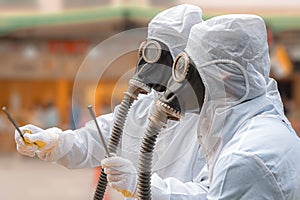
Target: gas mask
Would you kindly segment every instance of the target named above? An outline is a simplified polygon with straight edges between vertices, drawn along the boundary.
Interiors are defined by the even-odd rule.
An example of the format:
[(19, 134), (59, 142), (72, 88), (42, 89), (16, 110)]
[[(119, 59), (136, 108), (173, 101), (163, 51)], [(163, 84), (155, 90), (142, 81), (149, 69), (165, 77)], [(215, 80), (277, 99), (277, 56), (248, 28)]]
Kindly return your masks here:
[(199, 114), (204, 100), (205, 87), (195, 65), (188, 55), (184, 52), (181, 52), (176, 58), (173, 65), (172, 70), (172, 78), (168, 83), (167, 89), (163, 96), (159, 99), (160, 103), (165, 106), (170, 108), (175, 113), (178, 118), (178, 114), (183, 115), (188, 112), (193, 113)]
[[(166, 90), (166, 86), (170, 78), (172, 73), (172, 69), (173, 59), (167, 46), (162, 43), (155, 40), (147, 40), (142, 43), (139, 48), (139, 59), (134, 76), (130, 79), (128, 88), (124, 95), (123, 99), (118, 109), (118, 113), (116, 115), (111, 134), (108, 143), (108, 149), (110, 153), (116, 153), (120, 142), (124, 127), (128, 112), (133, 103), (141, 92), (145, 94), (150, 92), (152, 88), (158, 92), (162, 92)], [(103, 199), (107, 183), (106, 175), (102, 169), (97, 186), (95, 193), (94, 199)]]
[(142, 42), (139, 48), (139, 58), (135, 73), (132, 79), (140, 87), (145, 90), (140, 93), (145, 93), (149, 92), (149, 88), (152, 88), (158, 92), (162, 92), (166, 90), (166, 86), (171, 76), (172, 70), (173, 59), (167, 46), (160, 42), (155, 40), (148, 40), (143, 42)]
[(204, 91), (205, 93), (204, 85), (198, 72), (193, 62), (185, 52), (181, 52), (175, 59), (172, 69), (172, 78), (169, 80), (166, 91), (156, 103), (155, 109), (149, 118), (149, 123), (140, 148), (138, 178), (139, 182), (138, 187), (138, 195), (139, 199), (151, 199), (151, 173), (153, 154), (155, 146), (156, 140), (161, 131), (166, 125), (169, 120), (180, 120), (181, 116), (188, 112), (196, 113), (200, 113), (201, 108), (204, 100)]

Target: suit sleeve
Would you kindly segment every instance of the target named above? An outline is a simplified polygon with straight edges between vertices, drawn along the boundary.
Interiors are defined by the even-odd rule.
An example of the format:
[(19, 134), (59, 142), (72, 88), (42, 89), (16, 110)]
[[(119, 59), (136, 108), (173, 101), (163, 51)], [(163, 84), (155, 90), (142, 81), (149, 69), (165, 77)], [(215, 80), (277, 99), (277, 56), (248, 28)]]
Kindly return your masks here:
[[(106, 153), (101, 141), (95, 122), (92, 120), (87, 122), (84, 127), (73, 131), (74, 136), (73, 143), (72, 147), (58, 160), (55, 162), (57, 163), (71, 169), (79, 168), (94, 167), (100, 166), (100, 161), (104, 158)], [(108, 114), (97, 117), (97, 121), (99, 125), (101, 131), (107, 143), (109, 136), (112, 124), (113, 124), (113, 113)]]
[(206, 200), (207, 194), (209, 189), (209, 185), (207, 173), (207, 169), (208, 168), (204, 167), (199, 174), (195, 180), (188, 182), (183, 182), (173, 177), (163, 179), (158, 176), (158, 175), (154, 173), (151, 178), (151, 182), (152, 194), (153, 199), (168, 200), (176, 200), (180, 199), (189, 200)]

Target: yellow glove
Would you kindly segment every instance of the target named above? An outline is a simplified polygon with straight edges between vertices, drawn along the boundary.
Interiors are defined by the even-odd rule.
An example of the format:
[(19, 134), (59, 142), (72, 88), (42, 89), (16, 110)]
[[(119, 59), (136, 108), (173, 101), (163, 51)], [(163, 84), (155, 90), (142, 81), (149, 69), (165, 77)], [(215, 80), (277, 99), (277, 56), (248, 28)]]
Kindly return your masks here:
[(15, 140), (17, 145), (17, 149), (21, 154), (33, 157), (37, 151), (48, 151), (54, 148), (58, 143), (59, 135), (53, 131), (50, 131), (44, 130), (36, 126), (29, 124), (19, 128), (22, 132), (24, 136), (24, 140), (22, 139), (16, 129), (15, 134)]
[[(35, 145), (39, 148), (37, 149), (40, 149), (46, 146), (48, 144), (40, 140), (38, 140), (34, 142), (30, 141), (27, 136), (25, 139), (24, 137), (24, 141), (25, 145), (31, 146)], [(32, 134), (32, 131), (30, 130), (23, 130), (22, 133), (25, 134)]]

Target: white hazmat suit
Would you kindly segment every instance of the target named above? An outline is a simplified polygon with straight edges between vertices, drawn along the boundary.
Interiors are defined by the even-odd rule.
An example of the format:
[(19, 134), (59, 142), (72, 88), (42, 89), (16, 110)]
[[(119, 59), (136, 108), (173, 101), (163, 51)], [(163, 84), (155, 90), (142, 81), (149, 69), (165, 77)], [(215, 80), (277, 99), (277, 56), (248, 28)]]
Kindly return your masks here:
[(272, 199), (276, 200), (285, 199), (300, 199), (300, 142), (283, 113), (282, 105), (275, 81), (268, 78), (270, 67), (265, 23), (260, 17), (253, 15), (226, 15), (210, 19), (192, 28), (186, 51), (195, 64), (205, 86), (205, 98), (199, 118), (198, 137), (206, 156), (209, 172), (210, 188), (206, 199), (232, 200), (237, 199)]
[[(159, 136), (156, 147), (153, 161), (154, 183), (154, 190), (159, 192), (163, 191), (168, 198), (173, 195), (175, 187), (168, 190), (164, 190), (165, 184), (181, 182), (200, 182), (199, 171), (202, 169), (205, 162), (204, 157), (200, 152), (200, 146), (197, 140), (196, 126), (198, 120), (198, 116), (193, 114), (188, 114), (179, 122), (170, 121)], [(43, 133), (48, 133), (48, 141), (55, 137), (55, 133), (59, 134), (59, 141), (55, 144), (45, 150), (41, 149), (36, 151), (38, 155), (42, 160), (53, 161), (69, 168), (74, 168), (95, 167), (100, 165), (100, 161), (104, 158), (105, 152), (98, 134), (94, 121), (90, 121), (82, 128), (72, 131), (62, 131), (57, 128), (39, 131)], [(148, 27), (148, 39), (154, 39), (166, 44), (169, 48), (174, 59), (186, 46), (187, 41), (191, 27), (202, 21), (202, 12), (199, 7), (190, 5), (181, 5), (166, 10), (157, 15), (150, 23)], [(135, 101), (130, 110), (126, 122), (118, 155), (131, 160), (136, 167), (137, 165), (139, 149), (143, 135), (148, 124), (148, 118), (151, 113), (154, 101), (159, 96), (154, 90), (148, 95), (140, 95), (137, 101)], [(104, 115), (97, 118), (101, 131), (108, 141), (113, 124), (115, 113)], [(192, 194), (197, 195), (197, 191), (182, 190), (177, 195), (188, 196)], [(25, 148), (16, 133), (16, 138), (19, 150)], [(200, 193), (203, 194), (208, 189), (204, 186)], [(21, 128), (24, 129), (32, 129), (30, 125)], [(27, 150), (29, 153), (32, 149)]]

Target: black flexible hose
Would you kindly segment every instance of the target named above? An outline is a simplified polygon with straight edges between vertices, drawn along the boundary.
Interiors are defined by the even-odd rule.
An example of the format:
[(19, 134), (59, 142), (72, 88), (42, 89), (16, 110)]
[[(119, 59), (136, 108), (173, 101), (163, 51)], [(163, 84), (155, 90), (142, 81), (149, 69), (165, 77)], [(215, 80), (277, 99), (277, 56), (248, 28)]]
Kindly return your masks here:
[(104, 172), (104, 171), (103, 167), (99, 176), (97, 185), (94, 195), (94, 200), (101, 200), (105, 197), (104, 196), (106, 190), (107, 182), (108, 182), (107, 180), (107, 176)]
[[(137, 83), (133, 82), (135, 83), (130, 82), (128, 89), (125, 93), (124, 97), (121, 103), (115, 119), (111, 134), (108, 143), (108, 149), (110, 153), (116, 153), (117, 151), (118, 146), (120, 142), (124, 127), (128, 112), (133, 103), (137, 98), (138, 94), (142, 91), (139, 87), (135, 85)], [(94, 196), (94, 200), (102, 200), (107, 186), (107, 176), (102, 169), (100, 174), (95, 192)]]
[(150, 200), (152, 199), (151, 194), (151, 185), (152, 165), (153, 153), (155, 146), (156, 140), (161, 130), (165, 125), (167, 122), (167, 113), (166, 113), (158, 107), (157, 108), (154, 112), (150, 117), (150, 121), (141, 145), (140, 152), (138, 171), (138, 196), (139, 200)]

